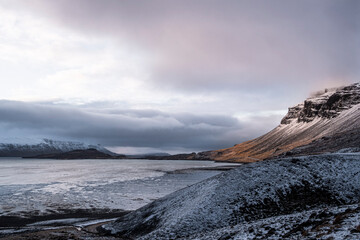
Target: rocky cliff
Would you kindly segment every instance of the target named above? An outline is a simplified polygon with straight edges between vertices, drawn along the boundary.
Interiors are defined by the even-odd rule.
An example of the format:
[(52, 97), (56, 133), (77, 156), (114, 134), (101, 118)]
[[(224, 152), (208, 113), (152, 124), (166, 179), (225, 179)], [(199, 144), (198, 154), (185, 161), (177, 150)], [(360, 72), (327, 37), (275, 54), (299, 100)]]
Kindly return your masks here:
[[(333, 152), (349, 146), (354, 147), (360, 147), (360, 139), (353, 134), (352, 138), (350, 133), (360, 133), (360, 84), (356, 83), (348, 86), (324, 91), (313, 96), (307, 99), (302, 103), (290, 108), (287, 114), (282, 120), (280, 125), (268, 133), (258, 138), (236, 145), (233, 147), (216, 151), (208, 152), (209, 159), (220, 161), (251, 162), (257, 161), (285, 154), (295, 148), (305, 146), (313, 143), (312, 148), (316, 148), (320, 144), (324, 150), (319, 152)], [(319, 139), (337, 139), (343, 135), (341, 142), (337, 140), (338, 144), (334, 144), (334, 141), (322, 141), (322, 145)], [(295, 152), (298, 154), (309, 154), (310, 148), (309, 151), (304, 150)], [(318, 140), (318, 145), (313, 144)], [(332, 145), (326, 145), (332, 142)], [(291, 152), (288, 154), (296, 154)]]
[(326, 89), (322, 94), (318, 93), (319, 95), (307, 99), (302, 103), (290, 108), (286, 116), (282, 119), (281, 124), (290, 124), (294, 118), (298, 122), (310, 122), (314, 120), (318, 117), (327, 119), (334, 118), (340, 115), (342, 111), (349, 109), (356, 105), (360, 103), (360, 84), (357, 83), (352, 85), (337, 89), (330, 90)]

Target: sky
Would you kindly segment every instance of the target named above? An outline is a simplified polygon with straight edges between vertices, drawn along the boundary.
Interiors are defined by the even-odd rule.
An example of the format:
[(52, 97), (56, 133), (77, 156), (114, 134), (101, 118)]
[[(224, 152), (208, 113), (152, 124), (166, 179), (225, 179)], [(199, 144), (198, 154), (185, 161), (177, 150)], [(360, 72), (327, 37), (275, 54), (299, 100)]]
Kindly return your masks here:
[(314, 91), (359, 82), (360, 66), (360, 0), (229, 0), (225, 1), (215, 0), (137, 0), (76, 0), (0, 0), (0, 130), (3, 138), (47, 138), (97, 143), (120, 153), (168, 152), (173, 153), (199, 151), (224, 148), (259, 136), (277, 126), (289, 107), (301, 102)]

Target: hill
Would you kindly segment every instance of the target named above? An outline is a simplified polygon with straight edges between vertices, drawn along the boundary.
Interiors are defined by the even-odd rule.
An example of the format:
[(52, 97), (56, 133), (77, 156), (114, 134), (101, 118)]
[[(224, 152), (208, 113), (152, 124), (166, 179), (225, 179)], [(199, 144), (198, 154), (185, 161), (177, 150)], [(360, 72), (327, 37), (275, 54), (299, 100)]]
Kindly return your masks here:
[(92, 148), (88, 149), (85, 149), (75, 150), (67, 152), (51, 154), (47, 154), (39, 155), (28, 157), (23, 157), (26, 158), (47, 159), (118, 159), (125, 158), (125, 155), (120, 155), (114, 156), (101, 152), (96, 149)]

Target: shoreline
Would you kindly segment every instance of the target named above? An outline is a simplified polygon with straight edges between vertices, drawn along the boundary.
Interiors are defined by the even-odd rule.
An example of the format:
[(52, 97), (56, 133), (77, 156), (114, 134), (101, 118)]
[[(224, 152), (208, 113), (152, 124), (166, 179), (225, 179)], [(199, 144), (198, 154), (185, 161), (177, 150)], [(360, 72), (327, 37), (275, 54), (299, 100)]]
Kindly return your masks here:
[(222, 172), (231, 170), (238, 167), (242, 165), (243, 164), (239, 164), (235, 165), (224, 165), (222, 166), (206, 167), (188, 168), (175, 170), (166, 172), (168, 174), (180, 174), (189, 171), (220, 171)]
[[(100, 233), (95, 229), (101, 225), (114, 220), (130, 212), (129, 210), (104, 208), (80, 209), (64, 209), (60, 208), (53, 212), (55, 213), (40, 214), (36, 211), (28, 212), (22, 212), (21, 216), (17, 215), (0, 216), (0, 239), (49, 239), (68, 239), (63, 237), (71, 234), (77, 237), (77, 239), (82, 239), (81, 236), (85, 238), (95, 237), (95, 239), (113, 239), (113, 236), (105, 236), (104, 233)], [(230, 170), (240, 166), (242, 164), (235, 164), (233, 165), (226, 165), (211, 167), (201, 167), (187, 168), (170, 171), (166, 171), (165, 174), (181, 174), (190, 171), (217, 171), (221, 172)], [(50, 235), (55, 234), (59, 236), (59, 238), (50, 237)], [(92, 229), (89, 233), (88, 229)]]
[(100, 225), (113, 221), (118, 218), (127, 214), (132, 211), (128, 211), (120, 209), (73, 209), (75, 210), (60, 209), (61, 213), (54, 213), (42, 215), (36, 215), (35, 213), (29, 212), (26, 217), (12, 216), (0, 216), (0, 239), (47, 239), (46, 236), (51, 236), (54, 232), (59, 238), (50, 237), (53, 239), (68, 239), (63, 236), (69, 236), (70, 233), (78, 237), (82, 235), (85, 237), (90, 237), (89, 234), (92, 235), (100, 236), (96, 229)]
[[(103, 209), (97, 208), (99, 209), (58, 209), (59, 213), (53, 213), (40, 215), (35, 212), (29, 212), (24, 216), (0, 216), (0, 230), (7, 228), (19, 228), (29, 226), (60, 226), (65, 225), (60, 221), (55, 222), (54, 220), (79, 219), (78, 223), (79, 222), (102, 219), (116, 218), (124, 215), (132, 211), (120, 209)], [(34, 223), (49, 222), (48, 224), (40, 225), (33, 225)], [(77, 221), (72, 222), (77, 224)], [(53, 223), (50, 222), (53, 221)]]

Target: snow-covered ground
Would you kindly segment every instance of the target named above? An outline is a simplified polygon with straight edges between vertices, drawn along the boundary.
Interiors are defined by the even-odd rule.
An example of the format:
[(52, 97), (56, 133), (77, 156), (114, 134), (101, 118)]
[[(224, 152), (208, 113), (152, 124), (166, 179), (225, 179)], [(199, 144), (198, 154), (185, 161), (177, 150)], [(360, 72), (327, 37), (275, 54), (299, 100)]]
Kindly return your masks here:
[(300, 212), (292, 214), (288, 214), (266, 218), (217, 229), (203, 233), (195, 234), (189, 237), (183, 239), (201, 240), (216, 239), (352, 239), (356, 240), (360, 239), (360, 209), (359, 204), (353, 204), (347, 205), (328, 207), (324, 207)]
[(164, 197), (122, 217), (115, 222), (103, 226), (103, 229), (113, 234), (144, 239), (173, 239), (177, 238), (192, 239), (276, 239), (280, 238), (297, 239), (308, 239), (333, 237), (337, 239), (360, 239), (360, 209), (358, 205), (360, 201), (360, 154), (345, 154), (337, 153), (312, 156), (271, 160), (243, 165), (238, 168), (213, 177)]
[(129, 160), (57, 160), (6, 158), (0, 158), (0, 216), (26, 216), (34, 214), (42, 214), (58, 212), (62, 209), (113, 209), (134, 210), (158, 198), (197, 182), (220, 173), (219, 171), (184, 171), (174, 174), (165, 174), (174, 170), (192, 168), (211, 167), (227, 164), (208, 161)]

